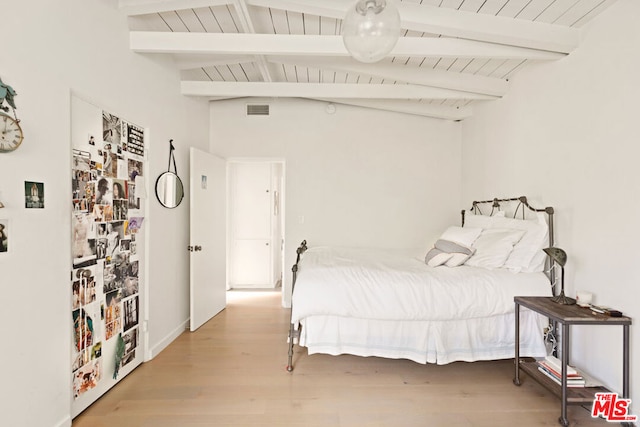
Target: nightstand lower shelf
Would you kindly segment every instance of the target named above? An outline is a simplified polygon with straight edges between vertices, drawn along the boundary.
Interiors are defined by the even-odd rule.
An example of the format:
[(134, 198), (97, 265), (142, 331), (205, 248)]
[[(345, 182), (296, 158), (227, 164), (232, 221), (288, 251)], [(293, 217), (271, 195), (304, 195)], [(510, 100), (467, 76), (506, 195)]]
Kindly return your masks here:
[[(551, 379), (539, 371), (537, 362), (534, 360), (532, 361), (521, 359), (520, 364), (520, 369), (546, 388), (560, 399), (562, 396), (562, 387), (556, 383)], [(595, 398), (595, 393), (605, 393), (610, 391), (604, 387), (568, 387), (566, 403), (569, 405), (591, 405)]]

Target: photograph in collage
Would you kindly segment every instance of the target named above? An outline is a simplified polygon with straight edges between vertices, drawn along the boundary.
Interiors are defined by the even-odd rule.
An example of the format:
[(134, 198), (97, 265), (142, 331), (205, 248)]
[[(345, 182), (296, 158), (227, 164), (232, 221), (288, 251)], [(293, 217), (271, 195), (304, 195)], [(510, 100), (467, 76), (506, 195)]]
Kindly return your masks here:
[(75, 348), (79, 351), (87, 349), (93, 344), (94, 334), (94, 327), (93, 323), (94, 319), (87, 315), (86, 311), (82, 308), (73, 311), (74, 337)]
[(8, 252), (9, 248), (9, 219), (0, 219), (0, 253), (4, 253)]
[(138, 319), (139, 305), (138, 296), (136, 296), (127, 300), (123, 301), (123, 313), (124, 317), (123, 330), (127, 331), (138, 324)]
[(74, 399), (78, 398), (84, 393), (96, 387), (102, 376), (102, 364), (100, 358), (85, 365), (74, 373), (73, 383)]
[(121, 144), (122, 132), (122, 126), (121, 119), (117, 116), (106, 111), (102, 111), (103, 127), (103, 141), (105, 142), (114, 144), (118, 146)]
[(95, 264), (96, 260), (96, 246), (95, 223), (93, 217), (86, 213), (77, 212), (72, 215), (72, 243), (73, 263), (74, 267), (80, 267)]

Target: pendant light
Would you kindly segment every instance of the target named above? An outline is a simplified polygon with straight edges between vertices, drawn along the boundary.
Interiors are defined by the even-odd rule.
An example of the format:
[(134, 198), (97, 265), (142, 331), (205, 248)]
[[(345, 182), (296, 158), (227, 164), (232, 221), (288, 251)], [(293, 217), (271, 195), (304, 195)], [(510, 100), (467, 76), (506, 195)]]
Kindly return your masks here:
[(343, 22), (342, 35), (345, 47), (355, 59), (361, 62), (370, 63), (379, 61), (392, 51), (400, 36), (400, 17), (397, 8), (393, 5), (392, 0), (358, 0), (348, 11)]

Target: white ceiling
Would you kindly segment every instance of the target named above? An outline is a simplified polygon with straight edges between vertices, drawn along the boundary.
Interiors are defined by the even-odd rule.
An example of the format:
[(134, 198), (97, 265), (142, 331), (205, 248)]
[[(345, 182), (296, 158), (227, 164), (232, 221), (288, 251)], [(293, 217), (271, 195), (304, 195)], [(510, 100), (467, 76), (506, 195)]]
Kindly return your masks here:
[(340, 37), (343, 16), (355, 0), (119, 0), (120, 9), (129, 17), (130, 49), (145, 54), (171, 54), (181, 71), (181, 90), (185, 96), (199, 96), (214, 100), (244, 97), (300, 97), (460, 121), (471, 115), (474, 104), (500, 98), (507, 92), (509, 79), (524, 67), (535, 62), (560, 60), (578, 47), (581, 37), (581, 27), (611, 5), (616, 0), (394, 0), (400, 12), (403, 31), (398, 44), (387, 58), (375, 64), (359, 63), (349, 56)]

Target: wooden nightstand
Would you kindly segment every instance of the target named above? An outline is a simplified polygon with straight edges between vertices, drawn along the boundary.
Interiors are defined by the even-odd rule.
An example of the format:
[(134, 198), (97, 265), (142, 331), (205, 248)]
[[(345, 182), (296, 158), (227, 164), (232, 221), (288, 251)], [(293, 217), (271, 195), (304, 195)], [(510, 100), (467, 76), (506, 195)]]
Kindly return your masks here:
[[(591, 310), (575, 305), (564, 305), (552, 302), (550, 297), (515, 297), (515, 360), (519, 363), (515, 363), (515, 371), (514, 384), (520, 385), (519, 373), (521, 369), (534, 379), (561, 398), (561, 415), (558, 421), (565, 427), (569, 425), (567, 417), (567, 404), (585, 405), (594, 403), (595, 393), (610, 392), (605, 387), (568, 388), (566, 374), (567, 369), (570, 339), (570, 325), (623, 325), (623, 398), (629, 398), (629, 328), (632, 322), (629, 317), (611, 317), (606, 315), (594, 314)], [(560, 386), (540, 372), (535, 361), (520, 360), (519, 317), (520, 306), (524, 307), (543, 315), (560, 324), (562, 328), (561, 336), (562, 382)]]

